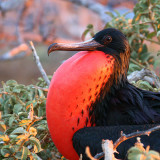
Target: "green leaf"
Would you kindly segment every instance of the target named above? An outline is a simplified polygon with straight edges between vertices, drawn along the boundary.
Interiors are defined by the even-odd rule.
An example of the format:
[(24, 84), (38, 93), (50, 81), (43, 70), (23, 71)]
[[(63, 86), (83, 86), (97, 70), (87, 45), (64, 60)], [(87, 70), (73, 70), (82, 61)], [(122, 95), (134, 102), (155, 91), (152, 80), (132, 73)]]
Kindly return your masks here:
[(160, 54), (160, 49), (157, 54), (158, 57)]
[(22, 153), (23, 152), (19, 151), (17, 153), (16, 151), (15, 158), (20, 159), (21, 159)]
[(37, 153), (41, 151), (42, 151), (41, 145), (39, 140), (38, 139), (34, 137), (30, 137), (29, 140), (32, 144), (33, 143), (36, 148), (36, 152), (34, 153)]
[(129, 72), (133, 72), (137, 70), (141, 70), (141, 69), (138, 65), (131, 63), (130, 62), (129, 68)]
[(15, 118), (16, 117), (12, 116), (9, 118), (9, 127), (12, 127), (13, 121), (14, 123)]
[(147, 38), (151, 39), (152, 38), (155, 36), (156, 36), (156, 32), (152, 32), (148, 34)]
[(138, 84), (138, 86), (139, 88), (151, 91), (153, 91), (153, 87), (146, 81), (139, 80), (136, 84)]
[(20, 84), (18, 85), (13, 88), (13, 92), (15, 93), (19, 93), (23, 91), (24, 91), (25, 87), (24, 85)]
[(18, 114), (21, 110), (23, 107), (21, 104), (15, 104), (13, 109), (13, 113)]
[(30, 154), (33, 156), (34, 160), (42, 160), (37, 154), (33, 153)]
[(112, 18), (115, 18), (114, 14), (111, 12), (104, 12)]
[(6, 130), (6, 126), (4, 122), (2, 121), (0, 121), (0, 128), (2, 128), (5, 132)]
[(129, 15), (127, 14), (132, 13), (132, 10), (128, 11), (121, 16), (126, 17), (126, 15)]
[(128, 151), (128, 160), (140, 160), (141, 157), (143, 152), (138, 148), (136, 147), (131, 147)]
[(157, 152), (153, 150), (149, 150), (148, 154), (156, 155), (158, 157), (160, 157), (160, 156), (159, 152)]
[[(121, 15), (118, 11), (119, 10), (114, 10), (114, 11), (117, 15), (117, 17), (121, 17)], [(123, 18), (125, 16), (123, 15), (122, 15)]]
[(16, 128), (13, 132), (12, 130), (11, 135), (18, 134), (22, 134), (27, 133), (25, 129), (23, 127), (20, 127)]
[(37, 130), (41, 131), (45, 131), (46, 129), (46, 127), (41, 125), (42, 126), (38, 126), (37, 129)]
[(30, 152), (28, 148), (23, 146), (22, 151), (21, 160), (26, 160), (28, 155), (30, 154)]
[(21, 126), (27, 125), (31, 123), (33, 121), (29, 119), (24, 119), (20, 121), (19, 124)]
[(39, 97), (41, 98), (45, 98), (45, 96), (42, 90), (38, 89)]
[(18, 116), (21, 117), (21, 116), (27, 118), (28, 117), (28, 113), (26, 112), (18, 112)]
[(150, 56), (147, 60), (148, 63), (150, 64), (154, 64), (155, 60), (154, 56)]
[(16, 86), (17, 84), (18, 83), (14, 80), (8, 80), (6, 83), (6, 85), (11, 86)]
[(17, 137), (17, 135), (10, 135), (9, 138), (14, 139), (18, 138)]
[(6, 145), (1, 148), (1, 153), (3, 157), (9, 157), (11, 154), (10, 147), (12, 146), (8, 145)]
[(89, 29), (93, 29), (93, 25), (92, 24), (88, 24), (87, 28)]
[(92, 37), (94, 36), (93, 27), (92, 23), (91, 25), (90, 23), (87, 27), (87, 28), (82, 34), (81, 39), (84, 41), (87, 34), (90, 33)]
[(157, 37), (159, 37), (160, 35), (160, 29), (157, 33)]
[[(141, 53), (140, 55), (140, 59), (142, 63), (143, 63), (148, 60), (148, 59), (150, 56), (150, 54), (148, 53)], [(142, 50), (142, 52), (143, 52), (143, 51)]]

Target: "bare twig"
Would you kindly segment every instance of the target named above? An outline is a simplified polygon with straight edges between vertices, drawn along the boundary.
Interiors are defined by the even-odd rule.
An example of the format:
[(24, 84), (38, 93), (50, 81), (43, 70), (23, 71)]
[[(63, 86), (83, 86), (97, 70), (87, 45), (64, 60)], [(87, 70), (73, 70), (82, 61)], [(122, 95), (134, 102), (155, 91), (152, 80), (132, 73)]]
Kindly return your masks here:
[[(107, 151), (111, 150), (112, 154), (115, 152), (116, 152), (117, 147), (123, 142), (129, 139), (143, 135), (148, 135), (148, 137), (151, 133), (152, 132), (159, 130), (160, 130), (160, 125), (159, 124), (158, 126), (151, 128), (145, 131), (139, 131), (131, 133), (126, 135), (122, 132), (121, 133), (121, 137), (112, 145), (114, 146), (107, 147), (109, 146), (105, 147), (105, 151), (109, 152)], [(97, 160), (105, 156), (106, 152), (104, 154), (104, 151), (96, 155), (94, 158), (95, 159)], [(111, 140), (110, 143), (112, 142)], [(96, 156), (99, 155), (101, 156)], [(106, 159), (109, 160), (111, 159)], [(109, 141), (108, 139), (107, 141)]]
[(159, 79), (155, 73), (153, 72), (155, 71), (151, 71), (147, 69), (143, 69), (140, 71), (136, 71), (132, 73), (127, 77), (129, 82), (133, 82), (133, 81), (137, 82), (138, 80), (142, 80), (146, 81), (151, 85), (157, 87), (155, 88), (160, 88), (160, 83)]
[(125, 135), (122, 131), (121, 137), (114, 143), (114, 148), (112, 149), (116, 150), (116, 149), (119, 145), (121, 143), (124, 141), (128, 140), (129, 139), (143, 135), (148, 135), (149, 136), (151, 132), (155, 131), (160, 130), (160, 125), (157, 126), (152, 128), (151, 128), (145, 131), (140, 131), (134, 132), (130, 134)]
[(85, 152), (89, 159), (92, 160), (98, 160), (92, 156), (90, 150), (89, 146), (87, 146)]
[(143, 36), (139, 37), (147, 41), (160, 45), (160, 42), (147, 38)]
[(101, 20), (105, 23), (110, 21), (112, 19), (107, 15), (104, 13), (106, 12), (112, 12), (109, 7), (106, 7), (102, 5), (101, 4), (96, 2), (97, 1), (91, 0), (93, 1), (83, 0), (66, 0), (64, 1), (68, 1), (76, 4), (79, 5), (83, 6), (98, 14), (101, 18)]
[(24, 43), (20, 44), (20, 45), (5, 53), (0, 56), (0, 61), (10, 60), (22, 57), (28, 53), (29, 49), (28, 45), (25, 43)]
[(32, 88), (43, 90), (43, 91), (48, 92), (48, 88), (44, 88), (37, 86), (32, 86)]
[(131, 62), (137, 65), (141, 68), (145, 68), (146, 67), (142, 65), (132, 58), (130, 58), (130, 62)]
[(37, 54), (37, 53), (32, 41), (28, 42), (30, 43), (31, 48), (33, 52), (34, 57), (39, 70), (41, 73), (44, 79), (48, 86), (50, 85), (50, 82), (45, 71), (42, 66), (38, 55)]
[(102, 159), (100, 158), (104, 157), (104, 152), (102, 152), (97, 154), (93, 157), (96, 159)]

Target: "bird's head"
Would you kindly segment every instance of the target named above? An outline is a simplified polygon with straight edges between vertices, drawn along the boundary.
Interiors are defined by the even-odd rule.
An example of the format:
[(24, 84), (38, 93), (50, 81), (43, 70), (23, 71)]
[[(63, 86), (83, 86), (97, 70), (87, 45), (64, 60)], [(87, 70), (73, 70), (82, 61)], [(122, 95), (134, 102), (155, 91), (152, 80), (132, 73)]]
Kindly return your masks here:
[[(108, 51), (113, 52), (110, 54), (114, 54), (118, 55), (118, 54), (127, 52), (129, 55), (129, 45), (128, 41), (125, 36), (122, 32), (116, 29), (112, 28), (107, 28), (109, 29), (105, 29), (95, 34), (93, 38), (89, 40), (85, 41), (84, 42), (67, 44), (63, 43), (54, 43), (49, 46), (48, 51), (48, 55), (52, 52), (57, 50), (78, 51), (88, 51), (101, 50), (105, 52)], [(107, 53), (108, 55), (108, 52)]]
[(122, 53), (126, 53), (127, 52), (127, 54), (129, 54), (131, 53), (128, 53), (129, 51), (129, 45), (128, 41), (123, 33), (116, 29), (112, 28), (107, 28), (109, 29), (105, 29), (101, 31), (96, 34), (95, 35), (93, 38), (95, 41), (102, 45), (102, 46), (97, 47), (97, 50), (100, 50), (108, 54), (109, 53), (114, 55), (114, 54), (118, 56), (119, 55)]
[(49, 46), (48, 51), (48, 55), (52, 52), (57, 50), (68, 51), (92, 51), (96, 50), (104, 52), (105, 54), (109, 54), (113, 56), (114, 57), (116, 61), (115, 65), (115, 78), (120, 79), (124, 76), (126, 80), (126, 77), (129, 65), (130, 53), (130, 47), (127, 39), (124, 34), (120, 31), (116, 29), (112, 28), (107, 28), (95, 34), (93, 38), (89, 40), (83, 42), (77, 43), (72, 43), (68, 44), (64, 43), (54, 43)]

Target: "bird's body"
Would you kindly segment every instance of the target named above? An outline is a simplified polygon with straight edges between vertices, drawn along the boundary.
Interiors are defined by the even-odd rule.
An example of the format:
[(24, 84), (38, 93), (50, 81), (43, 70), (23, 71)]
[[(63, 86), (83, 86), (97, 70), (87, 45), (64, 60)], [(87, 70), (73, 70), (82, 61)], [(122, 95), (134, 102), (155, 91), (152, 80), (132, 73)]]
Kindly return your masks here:
[[(117, 30), (113, 29), (106, 29), (96, 34), (92, 40), (92, 47), (88, 47), (88, 45), (82, 43), (85, 47), (80, 47), (77, 43), (73, 49), (70, 45), (68, 50), (75, 50), (78, 45), (79, 49), (76, 50), (87, 50), (88, 51), (83, 51), (76, 54), (66, 61), (58, 68), (53, 77), (50, 87), (47, 99), (47, 121), (52, 138), (59, 151), (69, 160), (77, 160), (79, 152), (77, 149), (80, 148), (80, 142), (77, 142), (79, 138), (79, 134), (75, 134), (75, 132), (84, 127), (96, 126), (127, 125), (160, 123), (160, 94), (141, 90), (128, 83), (127, 78), (127, 72), (129, 64), (130, 50), (128, 42), (123, 34)], [(49, 53), (53, 50), (66, 50), (64, 46), (60, 47), (57, 43), (50, 47)], [(92, 142), (90, 133), (90, 135), (87, 139)], [(77, 154), (72, 145), (76, 148)], [(81, 132), (81, 136), (83, 137), (83, 132)], [(73, 139), (73, 144), (72, 143), (72, 137)], [(84, 149), (85, 146), (81, 147)]]

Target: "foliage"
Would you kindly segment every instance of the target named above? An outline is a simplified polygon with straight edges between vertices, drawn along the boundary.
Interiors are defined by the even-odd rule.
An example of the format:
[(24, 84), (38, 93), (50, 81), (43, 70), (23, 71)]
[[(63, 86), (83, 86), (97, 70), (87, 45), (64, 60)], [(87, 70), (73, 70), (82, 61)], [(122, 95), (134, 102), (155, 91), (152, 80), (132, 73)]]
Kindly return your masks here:
[(140, 80), (136, 82), (132, 82), (132, 84), (136, 86), (138, 88), (144, 89), (150, 91), (154, 92), (158, 92), (160, 90), (156, 88), (155, 87), (150, 85), (149, 82), (141, 80)]
[[(155, 57), (149, 53), (147, 44), (146, 43), (147, 41), (158, 44), (160, 45), (160, 1), (158, 0), (138, 0), (138, 2), (134, 8), (134, 16), (133, 20), (125, 18), (128, 13), (126, 13), (122, 15), (118, 12), (116, 10), (114, 14), (110, 12), (106, 12), (106, 14), (110, 16), (112, 20), (106, 24), (104, 28), (108, 28), (111, 27), (116, 28), (122, 31), (127, 37), (129, 41), (129, 43), (131, 47), (131, 61), (129, 70), (129, 74), (135, 70), (139, 70), (145, 67), (150, 67), (150, 65), (154, 65), (154, 67), (156, 67), (158, 63), (156, 57)], [(93, 36), (93, 26), (90, 24), (84, 32), (83, 37), (89, 33)], [(160, 54), (160, 51), (158, 51), (157, 56)]]
[(160, 159), (160, 154), (157, 152), (153, 150), (149, 150), (150, 148), (148, 145), (145, 150), (144, 146), (143, 148), (144, 145), (140, 142), (140, 138), (138, 136), (137, 141), (139, 141), (135, 143), (135, 146), (131, 147), (128, 151), (128, 160), (156, 160)]
[(42, 78), (40, 78), (36, 86), (32, 85), (27, 86), (20, 84), (13, 80), (6, 81), (6, 83), (2, 82), (3, 88), (0, 89), (0, 106), (1, 116), (0, 127), (1, 125), (0, 132), (0, 159), (10, 159), (8, 160), (17, 159), (27, 159), (27, 157), (31, 159), (47, 159), (51, 157), (51, 153), (53, 149), (54, 145), (49, 135), (49, 132), (47, 127), (45, 107), (46, 105), (46, 96), (48, 89), (46, 88), (47, 86)]

